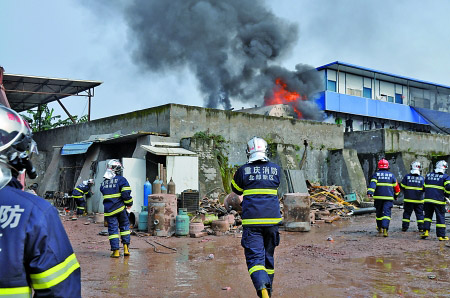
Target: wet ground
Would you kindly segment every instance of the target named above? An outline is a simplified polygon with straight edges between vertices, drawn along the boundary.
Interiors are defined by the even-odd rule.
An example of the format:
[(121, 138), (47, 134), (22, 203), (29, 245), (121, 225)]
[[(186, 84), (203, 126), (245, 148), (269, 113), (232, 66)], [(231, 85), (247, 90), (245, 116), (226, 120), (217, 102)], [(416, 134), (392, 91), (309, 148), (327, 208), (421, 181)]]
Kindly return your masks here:
[[(433, 224), (430, 239), (421, 240), (413, 219), (408, 232), (401, 232), (401, 210), (394, 209), (389, 238), (385, 238), (378, 235), (375, 229), (374, 215), (356, 216), (329, 224), (314, 225), (309, 233), (297, 233), (281, 232), (281, 243), (276, 252), (275, 276), (273, 297), (450, 297), (450, 243), (437, 241)], [(240, 245), (240, 235), (212, 236), (201, 238), (165, 238), (132, 236), (131, 257), (115, 259), (109, 258), (109, 246), (108, 237), (97, 234), (105, 229), (102, 224), (93, 224), (90, 218), (81, 218), (76, 221), (63, 221), (82, 269), (82, 297), (118, 297), (122, 296), (143, 297), (256, 297), (245, 263), (243, 251)], [(157, 244), (155, 241), (178, 250), (174, 252)], [(152, 245), (165, 254), (157, 253)]]

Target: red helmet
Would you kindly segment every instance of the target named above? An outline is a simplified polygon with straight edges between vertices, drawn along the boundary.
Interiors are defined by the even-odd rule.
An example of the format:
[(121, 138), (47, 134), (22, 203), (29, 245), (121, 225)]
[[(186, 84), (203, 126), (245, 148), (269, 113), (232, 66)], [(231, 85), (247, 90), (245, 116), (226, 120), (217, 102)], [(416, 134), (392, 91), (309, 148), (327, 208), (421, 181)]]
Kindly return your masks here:
[(378, 168), (381, 169), (389, 169), (389, 162), (385, 159), (381, 159), (378, 163)]

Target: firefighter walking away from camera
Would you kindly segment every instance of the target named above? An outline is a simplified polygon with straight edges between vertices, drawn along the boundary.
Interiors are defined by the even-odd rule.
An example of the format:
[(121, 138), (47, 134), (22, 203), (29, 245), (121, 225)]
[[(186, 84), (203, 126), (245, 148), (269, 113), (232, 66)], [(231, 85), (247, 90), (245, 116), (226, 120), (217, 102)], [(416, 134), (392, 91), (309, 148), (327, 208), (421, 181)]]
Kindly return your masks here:
[(15, 111), (0, 105), (0, 234), (0, 297), (30, 297), (34, 291), (34, 297), (81, 297), (81, 278), (80, 267), (69, 240), (62, 224), (57, 210), (45, 200), (37, 196), (21, 190), (23, 185), (16, 179), (19, 172), (26, 170), (29, 179), (37, 177), (30, 160), (32, 151), (36, 151), (36, 145), (32, 138), (31, 129)]
[(423, 197), (424, 191), (424, 177), (420, 175), (421, 166), (420, 162), (416, 161), (411, 164), (410, 174), (405, 175), (402, 181), (400, 186), (403, 191), (404, 195), (404, 209), (402, 223), (402, 231), (407, 231), (409, 227), (410, 223), (410, 218), (414, 210), (416, 217), (418, 230), (423, 233), (424, 217), (424, 201)]
[(89, 179), (82, 182), (82, 183), (75, 187), (72, 193), (72, 198), (76, 200), (75, 201), (77, 206), (77, 210), (76, 214), (81, 215), (86, 214), (86, 199), (92, 197), (93, 193), (90, 188), (94, 185), (94, 181), (93, 179)]
[(424, 186), (425, 190), (424, 205), (425, 218), (424, 219), (424, 232), (420, 237), (424, 239), (429, 236), (433, 214), (436, 213), (436, 232), (437, 236), (440, 241), (445, 241), (450, 239), (446, 235), (445, 212), (446, 199), (450, 194), (450, 176), (446, 172), (448, 168), (447, 162), (443, 160), (436, 162), (436, 166), (434, 171), (427, 174), (425, 178), (425, 182)]
[(121, 238), (124, 249), (124, 255), (129, 257), (130, 233), (128, 215), (126, 208), (130, 208), (133, 204), (133, 200), (131, 196), (131, 188), (127, 180), (122, 175), (123, 168), (121, 163), (116, 159), (108, 161), (107, 168), (104, 176), (104, 180), (101, 185), (100, 190), (103, 196), (104, 214), (108, 227), (109, 238), (112, 254), (111, 252), (111, 257), (116, 258), (120, 257), (119, 248), (119, 238)]
[(247, 143), (247, 150), (248, 162), (237, 170), (232, 181), (231, 185), (233, 192), (239, 195), (243, 195), (242, 210), (242, 216), (243, 234), (241, 242), (244, 249), (248, 271), (253, 283), (259, 297), (270, 297), (272, 290), (272, 286), (274, 275), (274, 255), (275, 247), (279, 245), (280, 239), (278, 229), (278, 225), (282, 220), (277, 192), (280, 182), (280, 168), (277, 164), (270, 162), (266, 155), (267, 147), (266, 141), (258, 137), (254, 137)]
[(383, 237), (388, 237), (388, 233), (391, 216), (391, 210), (393, 206), (393, 202), (397, 197), (400, 192), (400, 187), (393, 173), (389, 172), (389, 162), (385, 159), (381, 159), (378, 163), (378, 170), (372, 175), (368, 189), (367, 196), (374, 199), (374, 205), (376, 209), (376, 219), (377, 229), (379, 233), (383, 233)]

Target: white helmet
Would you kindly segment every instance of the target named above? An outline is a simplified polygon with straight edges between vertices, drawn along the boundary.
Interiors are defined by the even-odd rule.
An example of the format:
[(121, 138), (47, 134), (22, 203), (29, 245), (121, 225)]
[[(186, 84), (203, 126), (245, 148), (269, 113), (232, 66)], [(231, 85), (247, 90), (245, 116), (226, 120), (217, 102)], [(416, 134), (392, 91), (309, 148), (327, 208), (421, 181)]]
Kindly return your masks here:
[(256, 137), (254, 137), (248, 141), (247, 146), (247, 151), (246, 151), (248, 159), (248, 162), (251, 163), (258, 160), (266, 161), (270, 160), (269, 159), (266, 154), (267, 150), (267, 143), (264, 139), (254, 136)]
[(94, 179), (90, 179), (83, 181), (83, 184), (86, 185), (94, 185), (95, 183), (94, 184)]
[(421, 166), (420, 162), (416, 161), (414, 161), (413, 163), (412, 161), (410, 168), (411, 166), (411, 170), (410, 172), (411, 174), (415, 174), (420, 175)]
[(447, 171), (448, 167), (448, 165), (446, 161), (442, 160), (440, 162), (439, 160), (436, 164), (435, 172), (437, 173), (441, 173), (443, 174)]

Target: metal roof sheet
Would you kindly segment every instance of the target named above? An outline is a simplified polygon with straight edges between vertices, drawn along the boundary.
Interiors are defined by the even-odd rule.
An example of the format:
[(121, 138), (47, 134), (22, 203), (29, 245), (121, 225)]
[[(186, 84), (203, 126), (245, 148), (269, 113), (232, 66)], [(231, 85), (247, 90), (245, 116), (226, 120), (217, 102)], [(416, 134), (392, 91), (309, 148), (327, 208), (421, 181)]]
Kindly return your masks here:
[(65, 144), (62, 149), (61, 151), (61, 155), (69, 155), (82, 154), (86, 153), (88, 149), (93, 143), (94, 142), (85, 142), (83, 143)]
[(198, 155), (194, 152), (187, 150), (183, 148), (169, 147), (160, 147), (145, 145), (141, 145), (141, 148), (153, 154), (158, 155), (169, 156), (173, 156), (188, 155), (195, 156)]

